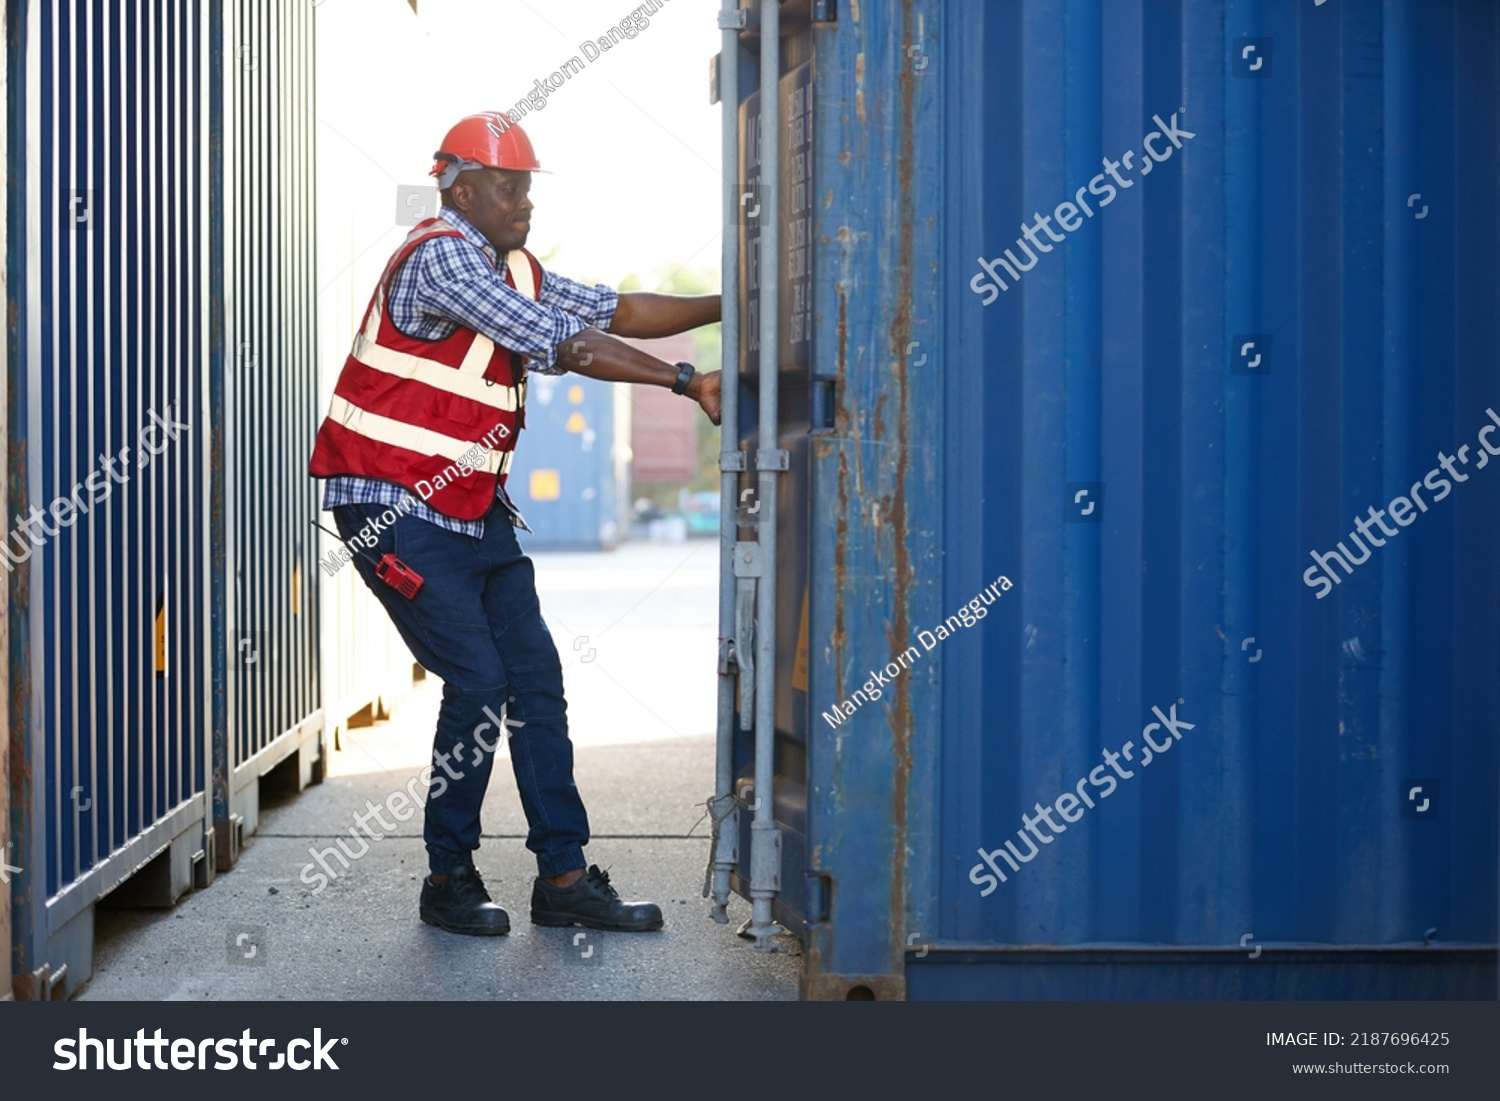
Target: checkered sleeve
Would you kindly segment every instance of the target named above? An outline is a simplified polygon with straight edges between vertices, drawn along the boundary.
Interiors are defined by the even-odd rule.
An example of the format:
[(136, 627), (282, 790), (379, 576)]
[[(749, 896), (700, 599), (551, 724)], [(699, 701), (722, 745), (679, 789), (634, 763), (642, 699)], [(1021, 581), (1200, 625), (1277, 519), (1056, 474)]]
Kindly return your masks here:
[[(432, 239), (419, 246), (405, 267), (412, 270), (410, 279), (397, 279), (391, 294), (392, 319), (398, 323), (402, 313), (456, 323), (475, 330), (526, 358), (529, 369), (555, 374), (555, 349), (586, 326), (586, 322), (565, 309), (530, 299), (504, 283), (480, 251), (462, 238), (445, 236)], [(398, 302), (398, 291), (405, 296)]]
[(607, 332), (617, 309), (619, 297), (618, 292), (602, 284), (588, 285), (545, 270), (539, 300), (544, 304), (565, 310), (582, 320), (586, 325)]
[[(544, 270), (540, 294), (540, 302), (567, 311), (589, 327), (607, 332), (618, 304), (618, 292), (601, 284), (591, 286)], [(550, 369), (533, 368), (537, 373), (559, 375), (566, 372), (566, 368), (554, 364)]]

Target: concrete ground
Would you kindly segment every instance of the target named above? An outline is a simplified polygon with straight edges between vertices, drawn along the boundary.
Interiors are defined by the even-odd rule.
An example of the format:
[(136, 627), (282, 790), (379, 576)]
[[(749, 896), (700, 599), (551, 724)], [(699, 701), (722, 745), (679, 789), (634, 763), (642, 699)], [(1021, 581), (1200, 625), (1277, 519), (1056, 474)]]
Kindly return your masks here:
[(709, 840), (702, 806), (713, 784), (717, 542), (698, 539), (684, 544), (630, 544), (610, 554), (535, 553), (543, 609), (564, 661), (578, 784), (589, 807), (593, 838), (586, 857), (608, 869), (622, 896), (659, 902), (667, 925), (657, 934), (621, 934), (532, 927), (528, 914), (534, 860), (524, 847), (525, 825), (508, 759), (497, 761), (483, 814), (484, 836), (475, 860), (496, 900), (510, 912), (513, 932), (502, 938), (459, 937), (425, 926), (417, 919), (417, 895), (426, 868), (419, 813), (376, 842), (345, 871), (339, 860), (326, 860), (338, 874), (323, 886), (311, 871), (310, 849), (326, 850), (341, 832), (348, 847), (355, 814), (405, 788), (428, 761), (441, 685), (429, 676), (386, 722), (346, 733), (322, 784), (262, 808), (261, 826), (234, 869), (168, 911), (98, 910), (95, 976), (79, 997), (86, 1000), (796, 999), (799, 960), (795, 938), (783, 937), (789, 953), (763, 956), (734, 934), (749, 912), (748, 902), (733, 898), (727, 927), (712, 923), (702, 891)]

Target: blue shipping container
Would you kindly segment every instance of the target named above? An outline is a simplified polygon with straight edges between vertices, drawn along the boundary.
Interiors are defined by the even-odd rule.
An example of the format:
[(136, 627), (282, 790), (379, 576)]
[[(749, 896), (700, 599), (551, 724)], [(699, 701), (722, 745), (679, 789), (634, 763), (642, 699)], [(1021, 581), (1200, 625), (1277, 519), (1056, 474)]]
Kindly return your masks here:
[(17, 522), (8, 532), (10, 850), (14, 989), (20, 999), (67, 998), (91, 977), (95, 904), (168, 905), (233, 862), (242, 834), (254, 828), (259, 779), (282, 763), (295, 785), (317, 778), (321, 752), (315, 572), (302, 555), (315, 509), (301, 449), (314, 418), (312, 339), (315, 299), (307, 224), (311, 195), (311, 6), (294, 0), (120, 5), (79, 2), (7, 6), (8, 493)]
[[(805, 938), (804, 995), (817, 998), (1188, 999), (1494, 998), (1497, 927), (1497, 749), (1500, 733), (1500, 470), (1487, 470), (1500, 423), (1500, 9), (1485, 0), (1286, 2), (1040, 0), (834, 4), (781, 6), (778, 225), (780, 447), (788, 457), (776, 502), (775, 824), (781, 829), (775, 916)], [(730, 210), (744, 283), (739, 444), (755, 470), (758, 371), (751, 342), (766, 264), (743, 204)], [(754, 74), (766, 5), (752, 5), (739, 46), (740, 192), (768, 199), (759, 171), (760, 92)], [(753, 737), (721, 725), (742, 790), (752, 774)], [(741, 813), (736, 888), (749, 894), (752, 832)], [(799, 143), (809, 143), (810, 204), (797, 205)], [(809, 304), (793, 290), (810, 249)], [(810, 355), (794, 346), (810, 307)]]
[(629, 398), (620, 387), (580, 376), (553, 376), (531, 373), (527, 381), (526, 423), (506, 487), (535, 535), (524, 538), (528, 549), (586, 550), (613, 550), (622, 536), (620, 510), (628, 487), (624, 483), (624, 462), (617, 452), (616, 409)]

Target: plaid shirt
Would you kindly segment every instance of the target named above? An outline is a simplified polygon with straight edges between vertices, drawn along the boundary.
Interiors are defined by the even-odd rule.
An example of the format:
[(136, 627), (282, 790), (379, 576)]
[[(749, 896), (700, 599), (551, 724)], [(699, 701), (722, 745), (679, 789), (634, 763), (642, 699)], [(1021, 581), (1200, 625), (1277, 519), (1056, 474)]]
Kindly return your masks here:
[[(437, 215), (462, 232), (463, 237), (435, 237), (416, 247), (391, 284), (386, 306), (391, 321), (403, 334), (420, 339), (439, 341), (461, 326), (478, 331), (499, 345), (521, 354), (529, 371), (557, 375), (566, 371), (556, 364), (555, 349), (587, 326), (608, 331), (618, 303), (618, 292), (602, 285), (589, 286), (544, 270), (538, 301), (532, 301), (504, 283), (505, 261), (462, 214), (446, 206)], [(441, 515), (397, 483), (355, 476), (338, 476), (326, 481), (322, 505), (325, 510), (352, 503), (371, 503), (394, 507), (402, 504), (411, 514), (450, 531), (482, 539), (483, 521), (464, 521)], [(530, 530), (499, 484), (496, 494), (517, 526)]]

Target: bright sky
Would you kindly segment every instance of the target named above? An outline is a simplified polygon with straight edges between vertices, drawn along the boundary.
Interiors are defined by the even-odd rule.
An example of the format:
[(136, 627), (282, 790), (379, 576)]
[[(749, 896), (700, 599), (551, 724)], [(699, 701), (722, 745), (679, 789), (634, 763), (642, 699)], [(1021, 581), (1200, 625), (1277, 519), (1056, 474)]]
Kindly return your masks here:
[[(644, 29), (593, 59), (583, 47), (629, 19), (638, 6), (624, 0), (420, 0), (416, 17), (405, 0), (322, 0), (317, 6), (319, 175), (323, 288), (361, 309), (379, 268), (402, 233), (394, 224), (398, 184), (430, 184), (431, 155), (450, 126), (464, 115), (483, 110), (507, 110), (574, 55), (584, 67), (521, 120), (547, 173), (533, 176), (532, 198), (537, 207), (529, 247), (562, 274), (613, 285), (630, 272), (647, 273), (665, 264), (718, 272), (720, 257), (720, 109), (708, 103), (710, 59), (719, 51), (718, 0), (666, 0)], [(344, 273), (350, 255), (360, 258)]]

